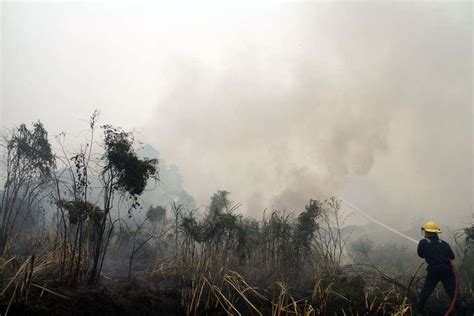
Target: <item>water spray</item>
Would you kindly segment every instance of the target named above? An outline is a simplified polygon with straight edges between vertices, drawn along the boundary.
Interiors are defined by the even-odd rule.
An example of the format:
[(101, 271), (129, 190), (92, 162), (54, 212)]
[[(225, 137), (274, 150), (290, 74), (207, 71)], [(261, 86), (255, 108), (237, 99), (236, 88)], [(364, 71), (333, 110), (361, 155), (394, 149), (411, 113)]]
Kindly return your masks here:
[[(341, 198), (338, 198), (343, 202), (352, 209), (361, 215), (384, 228), (389, 230), (398, 235), (418, 245), (418, 241), (406, 235), (387, 225), (379, 221), (358, 208), (350, 203)], [(453, 260), (450, 263), (454, 276), (455, 280), (455, 292), (451, 302), (448, 309), (443, 316), (447, 316), (452, 314), (454, 310), (459, 290), (459, 282), (457, 272)]]
[(412, 238), (381, 222), (366, 213), (350, 203), (340, 198), (344, 203), (361, 215), (384, 228), (389, 230), (398, 235), (418, 245), (418, 241)]

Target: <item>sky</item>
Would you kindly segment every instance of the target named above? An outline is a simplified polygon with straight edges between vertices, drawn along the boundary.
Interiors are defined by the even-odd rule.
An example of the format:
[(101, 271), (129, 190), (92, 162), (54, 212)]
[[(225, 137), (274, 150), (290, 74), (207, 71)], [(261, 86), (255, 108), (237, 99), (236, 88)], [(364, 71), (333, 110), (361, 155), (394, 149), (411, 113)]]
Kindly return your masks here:
[(100, 121), (135, 131), (137, 139), (156, 148), (167, 162), (176, 165), (182, 175), (186, 189), (200, 205), (208, 204), (210, 196), (218, 189), (230, 190), (233, 201), (242, 203), (241, 212), (260, 218), (264, 209), (301, 210), (309, 199), (338, 195), (363, 209), (369, 214), (399, 227), (432, 219), (457, 227), (472, 219), (473, 195), (472, 10), (472, 2), (417, 1), (383, 2), (357, 1), (341, 2), (181, 3), (14, 2), (2, 1), (1, 5), (1, 73), (0, 124), (3, 129), (40, 119), (52, 135), (66, 131), (71, 142), (79, 144), (88, 119), (95, 108), (101, 111)]

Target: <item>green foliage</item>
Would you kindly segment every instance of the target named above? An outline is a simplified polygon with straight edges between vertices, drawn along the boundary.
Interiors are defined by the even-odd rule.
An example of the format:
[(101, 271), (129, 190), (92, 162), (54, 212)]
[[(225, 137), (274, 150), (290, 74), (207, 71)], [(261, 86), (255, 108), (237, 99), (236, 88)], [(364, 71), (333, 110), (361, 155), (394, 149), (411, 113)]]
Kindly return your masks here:
[(20, 228), (25, 221), (19, 221), (19, 214), (24, 210), (30, 209), (38, 204), (42, 193), (51, 177), (51, 170), (54, 165), (54, 159), (48, 139), (48, 134), (41, 122), (35, 122), (32, 130), (28, 129), (25, 124), (21, 124), (18, 128), (12, 130), (11, 133), (4, 138), (4, 145), (6, 149), (4, 160), (5, 174), (5, 180), (3, 184), (4, 189), (0, 197), (0, 213), (2, 220), (0, 223), (0, 253), (4, 252), (7, 241), (11, 234), (12, 230)]
[(464, 229), (464, 230), (466, 237), (466, 242), (470, 243), (474, 243), (474, 225), (471, 225), (471, 227), (468, 227)]
[(315, 233), (319, 226), (317, 222), (318, 217), (320, 217), (322, 213), (322, 206), (320, 202), (316, 200), (311, 199), (308, 205), (305, 206), (305, 211), (299, 214), (294, 235), (294, 242), (295, 246), (298, 250), (303, 249), (305, 251), (309, 251)]
[[(205, 253), (206, 259), (219, 266), (237, 265), (246, 263), (271, 267), (266, 273), (292, 279), (300, 275), (303, 269), (312, 270), (312, 264), (317, 258), (313, 245), (317, 242), (316, 233), (320, 227), (320, 218), (324, 212), (329, 212), (320, 201), (310, 200), (303, 211), (295, 218), (292, 213), (274, 211), (261, 222), (233, 213), (236, 207), (229, 198), (230, 193), (220, 189), (211, 198), (209, 211), (200, 221), (191, 212), (180, 217), (180, 228), (184, 236), (184, 244), (183, 251), (191, 251), (184, 255), (185, 258), (193, 258), (192, 252), (195, 247), (194, 243)], [(293, 269), (296, 263), (301, 269)]]
[(162, 206), (158, 206), (154, 207), (155, 206), (151, 205), (148, 210), (146, 214), (146, 215), (150, 220), (153, 224), (159, 223), (164, 221), (166, 217), (166, 212), (167, 212), (166, 208)]
[(211, 202), (209, 208), (209, 212), (210, 216), (214, 216), (228, 210), (232, 202), (229, 198), (230, 192), (223, 190), (218, 190), (211, 198)]
[(61, 200), (57, 202), (58, 206), (62, 207), (68, 211), (68, 216), (70, 224), (77, 224), (82, 221), (88, 219), (97, 224), (103, 220), (104, 215), (104, 211), (98, 206), (88, 202), (84, 202), (83, 200), (73, 201), (67, 201)]
[(48, 134), (42, 123), (38, 121), (39, 122), (33, 123), (33, 130), (28, 129), (25, 124), (21, 124), (19, 128), (16, 129), (7, 144), (7, 148), (12, 158), (14, 157), (17, 163), (21, 164), (31, 172), (30, 176), (35, 175), (49, 175), (54, 162), (54, 159), (48, 139)]
[(104, 135), (106, 165), (104, 169), (104, 173), (109, 171), (113, 173), (116, 178), (116, 182), (114, 184), (114, 188), (124, 193), (128, 193), (136, 202), (136, 197), (140, 195), (144, 190), (149, 179), (152, 178), (158, 180), (158, 160), (145, 158), (141, 159), (137, 156), (133, 148), (134, 141), (131, 134), (119, 128), (115, 128), (109, 125), (103, 125)]
[(260, 236), (259, 233), (259, 225), (257, 221), (253, 219), (240, 218), (237, 228), (237, 245), (236, 250), (240, 260), (249, 259), (251, 255), (252, 249), (259, 241)]
[(196, 220), (193, 213), (190, 212), (188, 213), (182, 217), (181, 222), (181, 227), (185, 235), (186, 236), (196, 242), (200, 243), (204, 241), (202, 230), (203, 230), (203, 225)]
[(474, 224), (470, 223), (472, 224), (468, 227), (464, 228), (459, 235), (455, 236), (458, 248), (458, 257), (457, 259), (459, 267), (459, 271), (462, 278), (466, 284), (470, 286), (474, 286)]

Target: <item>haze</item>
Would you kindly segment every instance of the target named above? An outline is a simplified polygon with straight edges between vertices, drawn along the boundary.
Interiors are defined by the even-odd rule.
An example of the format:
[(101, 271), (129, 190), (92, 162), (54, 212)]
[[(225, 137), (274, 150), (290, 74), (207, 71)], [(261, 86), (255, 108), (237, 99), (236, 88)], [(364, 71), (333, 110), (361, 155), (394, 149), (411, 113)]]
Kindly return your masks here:
[(242, 212), (258, 217), (265, 208), (299, 210), (311, 198), (319, 198), (335, 194), (341, 196), (388, 223), (400, 225), (431, 219), (457, 226), (471, 216), (473, 203), (472, 8), (472, 2), (359, 2), (346, 3), (198, 4), (27, 3), (2, 2), (1, 127), (6, 128), (40, 119), (52, 135), (65, 131), (74, 135), (87, 128), (87, 120), (94, 109), (101, 109), (101, 122), (136, 130), (138, 139), (155, 147), (166, 161), (175, 164), (182, 174), (185, 187), (200, 205), (207, 205), (210, 197), (218, 188), (232, 192), (232, 199), (243, 203)]

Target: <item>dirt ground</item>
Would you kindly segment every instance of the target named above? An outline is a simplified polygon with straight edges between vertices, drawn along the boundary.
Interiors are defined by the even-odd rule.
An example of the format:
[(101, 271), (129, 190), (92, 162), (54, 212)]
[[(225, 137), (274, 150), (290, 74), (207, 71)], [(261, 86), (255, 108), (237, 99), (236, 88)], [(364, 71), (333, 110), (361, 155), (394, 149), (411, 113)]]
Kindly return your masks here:
[[(33, 289), (27, 305), (11, 305), (9, 315), (185, 315), (186, 311), (181, 306), (181, 291), (177, 279), (157, 280), (139, 279), (129, 283), (125, 280), (105, 280), (98, 286), (68, 288), (63, 286), (59, 287), (49, 286), (69, 299), (62, 298), (50, 293), (44, 293), (41, 297), (41, 290), (37, 288)], [(446, 298), (436, 299), (433, 295), (427, 305), (426, 315), (442, 315), (449, 302)], [(460, 308), (455, 315), (474, 316), (474, 303), (470, 299), (466, 301), (461, 296), (460, 301)], [(227, 315), (221, 310), (208, 310), (199, 312), (202, 315)], [(331, 315), (337, 314), (338, 308), (338, 300), (334, 299), (329, 309)], [(271, 306), (261, 306), (264, 315), (271, 315)], [(0, 314), (4, 315), (8, 304), (0, 304)], [(359, 315), (370, 315), (361, 310)]]
[[(113, 282), (105, 282), (99, 286), (72, 288), (59, 288), (54, 290), (70, 299), (65, 299), (45, 292), (40, 299), (41, 289), (35, 289), (31, 294), (31, 299), (26, 306), (12, 305), (9, 315), (18, 315), (22, 314), (26, 315), (182, 315), (183, 311), (180, 306), (180, 293), (175, 290), (158, 289), (148, 284), (145, 286), (138, 282), (115, 281)], [(6, 310), (5, 304), (0, 309)]]

